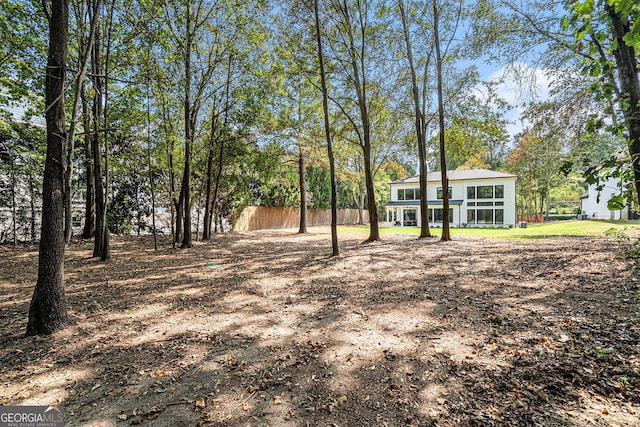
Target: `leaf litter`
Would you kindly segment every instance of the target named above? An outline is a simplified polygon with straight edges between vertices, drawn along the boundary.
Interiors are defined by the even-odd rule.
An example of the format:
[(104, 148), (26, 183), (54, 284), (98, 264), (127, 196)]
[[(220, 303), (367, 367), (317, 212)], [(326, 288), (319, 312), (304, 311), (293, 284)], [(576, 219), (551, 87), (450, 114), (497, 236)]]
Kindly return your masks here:
[(363, 245), (359, 234), (341, 237), (341, 257), (329, 258), (328, 234), (324, 231), (303, 236), (281, 231), (222, 235), (183, 251), (168, 248), (153, 252), (151, 240), (114, 237), (112, 261), (103, 265), (90, 259), (91, 243), (71, 244), (67, 251), (65, 267), (70, 326), (50, 337), (23, 337), (29, 300), (37, 272), (36, 247), (5, 248), (0, 283), (0, 402), (5, 405), (64, 403), (69, 425), (289, 425), (388, 426), (514, 425), (635, 426), (640, 416), (640, 293), (637, 261), (621, 258), (616, 245), (603, 239), (575, 238), (523, 241), (459, 238), (447, 244), (404, 236), (386, 236), (384, 241)]

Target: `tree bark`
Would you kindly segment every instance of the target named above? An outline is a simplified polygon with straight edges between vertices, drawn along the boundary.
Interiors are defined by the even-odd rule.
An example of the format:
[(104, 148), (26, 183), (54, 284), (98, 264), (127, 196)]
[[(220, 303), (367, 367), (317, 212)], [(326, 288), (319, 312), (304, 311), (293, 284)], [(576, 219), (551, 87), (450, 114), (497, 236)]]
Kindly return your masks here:
[(443, 221), (441, 241), (451, 241), (449, 221), (449, 197), (445, 147), (445, 128), (444, 117), (443, 94), (443, 85), (442, 58), (440, 48), (439, 23), (439, 16), (437, 0), (433, 0), (434, 26), (434, 40), (436, 52), (437, 84), (438, 106), (439, 130), (440, 163), (441, 169), (441, 178), (443, 198)]
[(184, 112), (185, 140), (185, 154), (183, 175), (181, 187), (181, 192), (184, 210), (183, 225), (182, 248), (188, 248), (192, 247), (191, 221), (191, 194), (190, 190), (191, 178), (192, 154), (193, 132), (194, 128), (193, 123), (192, 116), (190, 95), (191, 89), (191, 46), (192, 42), (191, 25), (191, 11), (189, 6), (187, 6), (186, 13), (186, 29), (185, 52), (184, 62), (185, 68), (185, 89)]
[(366, 96), (367, 84), (364, 68), (364, 41), (366, 30), (362, 25), (360, 29), (362, 44), (359, 56), (356, 52), (356, 48), (348, 6), (345, 0), (341, 6), (342, 13), (345, 19), (345, 24), (349, 42), (348, 50), (353, 74), (353, 83), (356, 95), (362, 127), (361, 149), (363, 150), (365, 181), (370, 224), (370, 234), (367, 240), (369, 242), (380, 240), (378, 221), (377, 208), (375, 201), (375, 194), (371, 156), (371, 136), (370, 121), (367, 98)]
[(82, 239), (92, 239), (95, 234), (95, 179), (94, 172), (93, 143), (92, 136), (86, 131), (91, 128), (90, 121), (90, 117), (88, 105), (84, 88), (82, 90), (82, 101), (84, 124), (85, 134), (84, 138), (85, 146), (85, 157), (84, 161), (85, 165), (86, 181), (85, 210), (85, 218)]
[(68, 41), (68, 4), (66, 0), (52, 0), (51, 5), (49, 47), (45, 85), (46, 110), (45, 115), (47, 130), (47, 148), (43, 184), (43, 201), (41, 235), (39, 253), (38, 278), (29, 309), (29, 318), (26, 332), (28, 336), (39, 334), (49, 334), (63, 327), (67, 321), (66, 298), (64, 290), (64, 254), (65, 250), (64, 231), (64, 174), (66, 134), (64, 95)]
[(298, 233), (302, 234), (307, 233), (307, 197), (306, 176), (306, 172), (304, 154), (302, 147), (300, 143), (298, 143), (298, 168), (299, 180), (300, 202), (300, 216), (299, 229)]
[(412, 91), (415, 113), (415, 124), (419, 157), (419, 177), (420, 199), (420, 211), (421, 217), (419, 238), (431, 237), (429, 226), (428, 215), (427, 182), (426, 151), (426, 126), (424, 114), (421, 107), (419, 93), (415, 68), (413, 59), (412, 50), (403, 0), (398, 0), (399, 11), (403, 27), (403, 31), (407, 52), (407, 56), (411, 77)]
[(640, 200), (640, 84), (638, 77), (638, 71), (637, 58), (633, 46), (628, 46), (625, 40), (626, 35), (631, 31), (631, 24), (630, 20), (624, 21), (622, 17), (609, 2), (605, 2), (605, 9), (611, 21), (614, 39), (617, 43), (617, 48), (613, 51), (617, 70), (620, 90), (627, 98), (628, 108), (623, 109), (629, 139), (628, 148), (631, 159), (634, 176), (634, 185), (638, 200)]
[[(99, 19), (97, 13), (92, 16), (90, 23), (90, 31), (88, 41), (84, 36), (84, 28), (79, 28), (80, 36), (80, 43), (78, 57), (78, 73), (75, 78), (71, 118), (69, 128), (67, 135), (67, 152), (65, 182), (65, 242), (70, 243), (72, 235), (72, 188), (75, 141), (75, 133), (77, 125), (80, 102), (88, 67), (89, 58)], [(101, 0), (97, 0), (96, 11), (100, 6)], [(83, 10), (77, 14), (84, 16)], [(80, 27), (84, 26), (84, 22), (80, 22)]]
[[(100, 38), (98, 35), (94, 40), (92, 52), (92, 60), (93, 82), (95, 92), (92, 109), (93, 117), (93, 139), (92, 143), (94, 172), (95, 196), (96, 218), (96, 227), (93, 252), (93, 257), (98, 257), (102, 259), (105, 255), (105, 248), (107, 244), (106, 237), (106, 199), (103, 177), (102, 146), (101, 130), (104, 125), (103, 121), (104, 89), (104, 80), (101, 63), (101, 53)], [(98, 14), (101, 12), (98, 4), (94, 1), (93, 8), (93, 13)], [(95, 18), (99, 21), (99, 17)]]
[(12, 208), (11, 206), (12, 214), (12, 223), (13, 245), (15, 247), (17, 247), (18, 240), (17, 233), (17, 217), (16, 194), (16, 187), (17, 183), (15, 165), (15, 154), (13, 154), (12, 161), (12, 167), (10, 171), (11, 191)]
[(211, 237), (212, 221), (214, 217), (213, 208), (213, 178), (214, 156), (214, 146), (216, 131), (216, 113), (215, 106), (212, 107), (211, 130), (207, 160), (206, 186), (205, 199), (205, 209), (203, 227), (203, 233), (202, 240), (209, 240)]
[(330, 169), (331, 189), (331, 223), (332, 245), (332, 256), (339, 256), (339, 249), (337, 231), (337, 190), (335, 174), (335, 161), (334, 157), (331, 137), (328, 104), (328, 94), (324, 64), (322, 44), (322, 39), (320, 31), (320, 24), (318, 8), (318, 0), (314, 0), (313, 5), (314, 9), (315, 27), (320, 73), (323, 103), (323, 110), (325, 134), (327, 145)]

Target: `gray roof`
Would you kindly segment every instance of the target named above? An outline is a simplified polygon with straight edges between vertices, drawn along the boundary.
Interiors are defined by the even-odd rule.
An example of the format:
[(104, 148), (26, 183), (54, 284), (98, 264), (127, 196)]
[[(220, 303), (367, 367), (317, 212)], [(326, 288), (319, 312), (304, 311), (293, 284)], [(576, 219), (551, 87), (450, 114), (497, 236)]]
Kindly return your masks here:
[[(447, 171), (447, 177), (449, 181), (474, 180), (483, 179), (506, 178), (517, 178), (516, 175), (484, 169), (470, 169), (468, 170), (457, 170)], [(441, 171), (427, 172), (427, 182), (441, 182)], [(419, 175), (391, 182), (390, 184), (415, 183), (419, 182)]]

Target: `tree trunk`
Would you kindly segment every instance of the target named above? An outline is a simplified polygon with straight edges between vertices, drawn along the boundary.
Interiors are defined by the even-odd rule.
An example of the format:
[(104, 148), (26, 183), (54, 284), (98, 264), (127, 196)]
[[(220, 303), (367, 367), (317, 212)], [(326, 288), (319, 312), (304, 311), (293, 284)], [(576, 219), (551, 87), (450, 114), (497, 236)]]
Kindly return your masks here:
[(91, 136), (87, 131), (91, 128), (89, 110), (85, 91), (83, 87), (82, 92), (82, 102), (85, 134), (84, 138), (85, 146), (85, 157), (84, 161), (85, 165), (86, 181), (85, 210), (85, 218), (82, 239), (88, 239), (93, 238), (95, 234), (95, 184), (93, 150), (93, 141)]
[[(154, 241), (154, 250), (158, 251), (158, 232), (156, 222), (156, 202), (155, 185), (153, 177), (152, 165), (151, 122), (151, 109), (150, 105), (151, 93), (151, 79), (148, 75), (147, 88), (147, 109), (146, 113), (147, 127), (147, 156), (148, 178), (149, 189), (151, 197), (152, 207), (152, 230)], [(150, 61), (148, 57), (148, 65), (151, 66)]]
[(182, 248), (188, 248), (192, 247), (191, 221), (191, 199), (190, 194), (192, 155), (193, 133), (194, 128), (192, 117), (190, 94), (191, 90), (191, 45), (193, 41), (191, 31), (191, 10), (188, 3), (186, 11), (186, 27), (185, 54), (184, 60), (185, 70), (185, 89), (184, 112), (185, 142), (185, 151), (184, 166), (181, 190), (184, 211), (183, 224)]
[(206, 186), (205, 199), (205, 209), (203, 225), (203, 231), (202, 240), (209, 240), (211, 236), (212, 221), (214, 217), (213, 208), (213, 178), (214, 156), (214, 147), (216, 128), (215, 129), (216, 118), (215, 107), (212, 107), (211, 130), (207, 160)]
[(625, 40), (631, 29), (632, 21), (626, 20), (621, 16), (609, 2), (605, 2), (605, 9), (611, 21), (614, 39), (617, 43), (617, 48), (613, 51), (618, 73), (619, 86), (622, 93), (626, 95), (628, 108), (623, 109), (629, 140), (628, 148), (631, 159), (634, 176), (634, 185), (638, 200), (640, 200), (640, 83), (638, 76), (637, 58), (633, 46), (628, 46)]
[(366, 197), (366, 192), (364, 188), (363, 190), (361, 183), (359, 183), (358, 186), (358, 201), (357, 199), (358, 205), (357, 203), (358, 209), (358, 224), (360, 225), (364, 225), (364, 213)]
[(30, 239), (32, 245), (36, 240), (36, 208), (35, 204), (36, 196), (36, 191), (34, 179), (32, 172), (29, 172), (29, 181), (30, 203)]
[[(106, 237), (106, 197), (103, 178), (102, 145), (102, 140), (101, 136), (104, 125), (103, 121), (104, 91), (104, 77), (102, 72), (100, 38), (98, 35), (93, 42), (92, 57), (93, 83), (95, 90), (93, 105), (93, 139), (92, 143), (94, 172), (96, 219), (96, 227), (93, 253), (93, 257), (98, 257), (102, 259), (105, 255), (105, 249), (107, 244)], [(100, 9), (96, 2), (93, 9), (93, 14), (100, 14)]]
[(314, 0), (313, 4), (314, 10), (316, 39), (318, 48), (318, 57), (320, 72), (321, 83), (323, 103), (323, 110), (325, 134), (327, 145), (330, 169), (331, 189), (331, 223), (332, 245), (332, 256), (339, 256), (339, 249), (337, 231), (337, 189), (335, 175), (335, 161), (334, 157), (331, 137), (328, 104), (328, 94), (324, 64), (318, 7), (318, 0)]
[(365, 132), (365, 146), (363, 147), (364, 155), (364, 166), (366, 187), (367, 199), (367, 206), (369, 214), (370, 228), (370, 237), (366, 240), (370, 242), (380, 240), (378, 221), (377, 207), (375, 201), (375, 195), (373, 175), (371, 160), (371, 144), (369, 140), (369, 131), (368, 128)]
[(299, 229), (298, 233), (302, 234), (307, 233), (307, 199), (306, 176), (306, 171), (304, 159), (304, 155), (301, 144), (298, 142), (298, 168), (299, 180), (300, 202), (300, 218)]
[(370, 234), (367, 240), (369, 242), (380, 240), (378, 221), (377, 208), (375, 201), (375, 194), (371, 153), (372, 146), (371, 141), (370, 121), (367, 98), (367, 83), (364, 68), (364, 53), (366, 28), (361, 28), (361, 36), (360, 56), (356, 52), (356, 48), (348, 6), (345, 0), (341, 6), (342, 13), (345, 19), (345, 23), (349, 44), (349, 54), (353, 76), (353, 83), (357, 99), (362, 127), (362, 137), (360, 141), (364, 159), (364, 168), (370, 226)]
[(174, 200), (175, 214), (175, 234), (174, 245), (183, 240), (183, 232), (184, 228), (183, 227), (184, 199), (184, 195), (182, 189), (181, 189), (178, 200)]
[[(65, 242), (69, 244), (72, 234), (72, 187), (75, 141), (75, 133), (77, 125), (80, 102), (86, 76), (91, 48), (97, 29), (99, 15), (97, 13), (92, 16), (88, 40), (84, 37), (84, 22), (80, 23), (80, 42), (78, 57), (78, 72), (74, 81), (74, 88), (72, 110), (69, 130), (67, 136), (67, 152), (65, 182)], [(97, 0), (95, 8), (98, 9), (102, 0)], [(77, 15), (84, 16), (84, 11), (80, 11)]]
[(412, 90), (415, 113), (415, 124), (419, 157), (419, 177), (420, 199), (420, 211), (421, 217), (419, 238), (431, 237), (429, 226), (428, 215), (427, 182), (426, 151), (426, 125), (424, 115), (420, 103), (419, 92), (413, 58), (404, 4), (404, 0), (398, 0), (399, 11), (403, 27), (403, 31), (407, 52), (407, 56), (411, 77)]
[(28, 336), (39, 334), (49, 334), (63, 327), (67, 321), (66, 299), (64, 289), (64, 254), (65, 250), (64, 231), (64, 175), (66, 132), (64, 98), (68, 37), (68, 5), (66, 0), (52, 0), (51, 5), (49, 47), (45, 84), (47, 139), (47, 149), (43, 182), (43, 201), (41, 235), (39, 253), (38, 278), (29, 309), (29, 318), (26, 332)]
[(17, 247), (18, 238), (17, 237), (17, 218), (16, 195), (16, 186), (17, 184), (15, 166), (15, 154), (13, 154), (12, 161), (12, 166), (10, 171), (11, 191), (11, 195), (12, 205), (11, 209), (12, 213), (12, 224), (13, 242), (13, 246)]
[(444, 121), (442, 60), (440, 48), (439, 25), (439, 20), (437, 0), (433, 0), (434, 24), (434, 39), (436, 52), (437, 84), (438, 106), (439, 128), (439, 140), (440, 156), (441, 176), (443, 199), (443, 221), (441, 241), (451, 241), (449, 221), (449, 198), (445, 146), (445, 125)]

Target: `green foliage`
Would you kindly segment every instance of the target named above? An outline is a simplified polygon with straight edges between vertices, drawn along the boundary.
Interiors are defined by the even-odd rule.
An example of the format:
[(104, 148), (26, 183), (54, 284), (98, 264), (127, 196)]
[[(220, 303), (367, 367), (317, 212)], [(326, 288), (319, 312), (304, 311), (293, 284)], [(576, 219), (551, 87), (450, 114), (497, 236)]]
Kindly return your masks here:
[[(33, 240), (37, 238), (36, 222), (39, 214), (45, 151), (45, 136), (44, 129), (27, 124), (0, 122), (0, 205), (9, 209), (0, 209), (0, 223), (2, 227), (10, 225), (8, 229), (0, 229), (0, 243), (13, 238), (12, 222), (16, 220), (16, 228), (17, 240)], [(15, 208), (16, 218), (10, 218)]]
[(626, 228), (622, 229), (615, 228), (611, 228), (605, 231), (605, 235), (613, 239), (619, 244), (623, 245), (621, 252), (624, 256), (634, 259), (640, 259), (640, 237), (632, 238), (628, 233)]
[(315, 208), (328, 209), (331, 207), (331, 184), (329, 171), (324, 168), (316, 166), (312, 166), (307, 169), (307, 180), (308, 190), (310, 194), (309, 201), (309, 207)]

